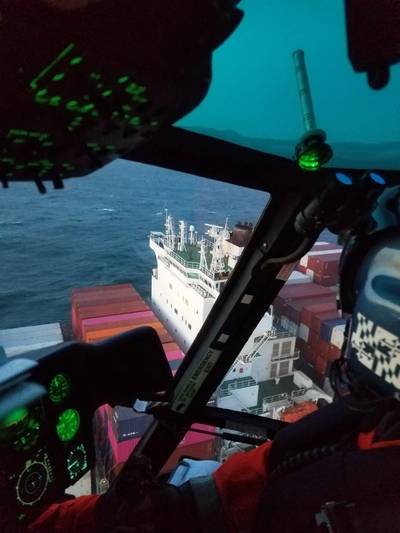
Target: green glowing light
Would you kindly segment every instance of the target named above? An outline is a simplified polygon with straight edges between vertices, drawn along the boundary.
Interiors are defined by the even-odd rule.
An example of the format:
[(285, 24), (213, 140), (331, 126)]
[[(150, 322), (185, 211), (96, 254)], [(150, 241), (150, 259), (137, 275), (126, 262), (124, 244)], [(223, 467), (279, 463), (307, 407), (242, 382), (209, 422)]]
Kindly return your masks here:
[(71, 43), (63, 49), (54, 60), (45, 67), (30, 83), (30, 87), (35, 91), (38, 87), (38, 81), (42, 78), (58, 63), (71, 52), (75, 45), (74, 43)]
[(70, 63), (71, 65), (75, 65), (79, 64), (83, 61), (83, 57), (81, 56), (76, 56), (75, 58), (71, 59)]
[(141, 120), (139, 116), (134, 116), (129, 120), (128, 124), (135, 126), (139, 126), (141, 124)]
[(66, 399), (67, 399), (71, 392), (71, 383), (69, 377), (66, 375), (61, 373), (54, 376), (50, 382), (49, 387), (49, 396), (51, 401), (56, 404), (62, 403)]
[(62, 99), (60, 96), (54, 96), (50, 98), (49, 103), (50, 106), (56, 107), (60, 106)]
[(57, 435), (61, 441), (66, 442), (72, 440), (76, 435), (79, 429), (80, 425), (80, 416), (77, 410), (73, 409), (67, 409), (61, 413), (58, 419), (56, 426)]
[(78, 106), (78, 102), (75, 100), (71, 100), (67, 102), (66, 107), (69, 110), (73, 110), (73, 111), (77, 110)]
[(81, 107), (80, 111), (84, 113), (88, 112), (93, 109), (95, 108), (93, 107), (95, 107), (93, 103), (91, 103), (86, 105), (85, 105)]
[(52, 81), (58, 81), (62, 80), (65, 76), (65, 74), (63, 73), (59, 73), (54, 76), (53, 75)]
[(107, 90), (103, 92), (102, 91), (102, 96), (108, 96), (112, 94), (112, 90)]
[(48, 91), (46, 90), (48, 89), (42, 89), (40, 90), (36, 93), (37, 98), (38, 97), (40, 97), (46, 95)]
[(129, 77), (127, 76), (120, 76), (122, 77), (118, 78), (117, 83), (122, 84), (128, 81), (129, 79)]
[(304, 170), (314, 171), (319, 169), (321, 167), (320, 154), (318, 150), (313, 149), (300, 155), (298, 162), (299, 166)]
[(19, 428), (21, 424), (26, 422), (29, 412), (26, 407), (21, 407), (16, 409), (10, 413), (4, 418), (0, 422), (0, 430), (8, 430), (6, 431), (13, 430)]

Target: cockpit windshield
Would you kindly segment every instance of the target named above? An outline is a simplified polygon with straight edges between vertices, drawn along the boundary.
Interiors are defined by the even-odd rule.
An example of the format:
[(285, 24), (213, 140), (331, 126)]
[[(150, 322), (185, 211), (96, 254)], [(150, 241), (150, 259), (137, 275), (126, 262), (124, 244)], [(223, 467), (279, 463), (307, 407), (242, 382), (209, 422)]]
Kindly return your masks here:
[(296, 144), (303, 131), (303, 126), (292, 56), (295, 50), (304, 49), (318, 127), (325, 130), (334, 153), (329, 165), (353, 168), (374, 167), (392, 169), (400, 168), (400, 131), (398, 93), (400, 78), (400, 65), (391, 66), (391, 81), (384, 89), (377, 91), (369, 87), (365, 73), (355, 74), (348, 57), (345, 12), (345, 3), (326, 0), (315, 2), (244, 0), (239, 4), (246, 14), (237, 30), (215, 51), (213, 59), (213, 81), (207, 97), (194, 111), (179, 121), (178, 126), (262, 151), (292, 158)]

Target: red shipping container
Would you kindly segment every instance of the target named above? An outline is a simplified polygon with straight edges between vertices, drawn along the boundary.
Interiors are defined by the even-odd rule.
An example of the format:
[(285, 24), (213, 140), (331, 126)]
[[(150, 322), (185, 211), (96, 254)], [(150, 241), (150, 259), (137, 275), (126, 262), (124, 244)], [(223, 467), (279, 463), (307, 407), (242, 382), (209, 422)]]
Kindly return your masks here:
[[(81, 324), (81, 330), (84, 334), (86, 333), (104, 330), (105, 329), (110, 329), (124, 327), (130, 327), (133, 329), (141, 326), (155, 323), (153, 327), (156, 327), (160, 322), (154, 315), (134, 320), (128, 320), (116, 321), (109, 323), (102, 324), (96, 325), (86, 325), (84, 320)], [(117, 317), (120, 315), (114, 315)]]
[(334, 273), (332, 272), (338, 271), (338, 267), (341, 253), (331, 253), (333, 254), (318, 255), (314, 255), (309, 257), (308, 264), (308, 268), (319, 274)]
[(124, 298), (142, 298), (136, 291), (125, 289), (121, 289), (119, 290), (103, 292), (93, 292), (86, 294), (72, 295), (71, 299), (72, 303), (78, 304), (100, 300), (106, 300), (111, 298), (115, 298), (119, 297)]
[(311, 329), (316, 329), (312, 327), (312, 320), (315, 315), (319, 315), (323, 313), (330, 312), (337, 310), (336, 297), (333, 300), (325, 303), (317, 303), (307, 306), (302, 310), (301, 317), (301, 322), (307, 326)]
[(85, 326), (97, 325), (104, 324), (108, 324), (121, 321), (122, 320), (129, 320), (138, 318), (154, 316), (154, 313), (150, 310), (148, 311), (143, 311), (135, 313), (129, 313), (125, 314), (113, 315), (105, 317), (98, 317), (89, 319), (85, 319), (82, 321), (82, 325)]
[(130, 289), (135, 290), (132, 284), (117, 284), (113, 285), (93, 286), (89, 287), (75, 288), (72, 289), (71, 294), (74, 295), (86, 294), (94, 292), (104, 292), (122, 289)]
[(341, 354), (341, 350), (335, 346), (331, 344), (329, 344), (329, 355), (328, 360), (331, 362), (336, 360), (340, 358)]
[(317, 356), (315, 362), (315, 368), (317, 372), (320, 376), (326, 376), (327, 369), (328, 367), (328, 363), (327, 359), (323, 357)]
[(314, 365), (316, 356), (314, 347), (309, 344), (306, 344), (302, 351), (302, 355), (305, 360), (313, 365)]
[(310, 329), (309, 334), (308, 342), (310, 346), (317, 347), (320, 340), (320, 336), (319, 333), (315, 332), (315, 331)]
[(321, 338), (315, 348), (316, 354), (316, 356), (320, 357), (326, 360), (327, 361), (329, 360), (330, 348), (330, 344), (325, 341)]
[(106, 305), (87, 307), (78, 310), (77, 314), (80, 319), (101, 317), (110, 315), (119, 314), (129, 313), (148, 310), (148, 306), (142, 302), (138, 301), (139, 302), (128, 303), (124, 303), (118, 304), (118, 303)]
[(315, 274), (314, 279), (315, 282), (322, 286), (328, 287), (332, 287), (338, 284), (338, 273), (337, 273), (333, 275), (326, 275), (322, 276), (318, 274)]
[(323, 296), (330, 296), (333, 292), (328, 288), (319, 286), (314, 283), (308, 283), (304, 284), (300, 284), (288, 285), (283, 287), (279, 294), (279, 298), (284, 302), (288, 304), (297, 299), (316, 298)]
[(340, 314), (338, 310), (336, 309), (332, 311), (330, 311), (324, 312), (313, 315), (311, 320), (311, 324), (310, 328), (315, 331), (319, 336), (323, 322), (327, 320), (331, 320), (335, 319), (340, 318)]
[(140, 303), (145, 301), (141, 297), (137, 296), (132, 297), (132, 296), (118, 296), (114, 296), (116, 297), (111, 296), (107, 298), (100, 298), (93, 300), (78, 302), (74, 302), (71, 304), (79, 310), (88, 307), (102, 306), (106, 305), (132, 303)]

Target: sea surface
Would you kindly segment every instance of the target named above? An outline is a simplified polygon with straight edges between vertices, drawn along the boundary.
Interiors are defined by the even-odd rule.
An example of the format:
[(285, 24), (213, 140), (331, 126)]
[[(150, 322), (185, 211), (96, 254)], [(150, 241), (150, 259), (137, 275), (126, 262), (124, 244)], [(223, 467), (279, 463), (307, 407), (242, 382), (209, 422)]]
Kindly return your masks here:
[(87, 177), (66, 180), (64, 190), (52, 190), (49, 185), (47, 194), (41, 196), (33, 183), (11, 183), (9, 189), (0, 190), (0, 329), (54, 322), (68, 322), (70, 317), (70, 294), (72, 288), (103, 284), (132, 283), (145, 299), (149, 300), (152, 268), (156, 266), (154, 254), (149, 248), (148, 239), (150, 231), (164, 231), (165, 209), (174, 217), (176, 224), (181, 218), (195, 226), (200, 235), (204, 230), (204, 223), (223, 225), (227, 216), (230, 228), (238, 221), (256, 222), (268, 200), (265, 193), (141, 164), (118, 160)]

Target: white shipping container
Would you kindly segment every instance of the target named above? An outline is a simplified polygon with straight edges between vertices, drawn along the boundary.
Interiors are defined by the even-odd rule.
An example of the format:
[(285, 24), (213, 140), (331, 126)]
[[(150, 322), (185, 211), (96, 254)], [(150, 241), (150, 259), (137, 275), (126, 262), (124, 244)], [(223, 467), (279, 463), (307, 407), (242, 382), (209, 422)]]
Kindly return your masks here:
[(293, 271), (286, 283), (286, 285), (300, 284), (309, 283), (311, 282), (311, 278), (309, 275), (302, 273), (298, 271)]
[(334, 327), (332, 331), (331, 338), (331, 344), (335, 346), (340, 349), (341, 349), (344, 341), (344, 337), (345, 325), (343, 324), (344, 325), (339, 325)]
[(309, 276), (310, 280), (313, 280), (314, 278), (314, 271), (310, 269), (307, 268), (306, 270), (306, 274)]
[(302, 323), (300, 323), (298, 331), (298, 337), (305, 341), (306, 342), (308, 342), (309, 336), (309, 327)]
[(64, 341), (60, 324), (57, 323), (9, 329), (5, 330), (0, 330), (0, 344), (4, 349), (8, 357), (21, 354), (25, 352), (58, 344)]
[(290, 334), (294, 336), (297, 336), (298, 328), (298, 324), (292, 321), (288, 320), (287, 329)]
[(12, 357), (26, 353), (31, 351), (49, 347), (54, 346), (61, 343), (58, 341), (56, 342), (50, 342), (40, 343), (28, 345), (8, 347), (3, 347), (7, 357)]
[(52, 323), (40, 325), (6, 329), (0, 330), (0, 341), (4, 340), (2, 339), (24, 338), (47, 335), (57, 334), (61, 334), (61, 327), (59, 323)]

